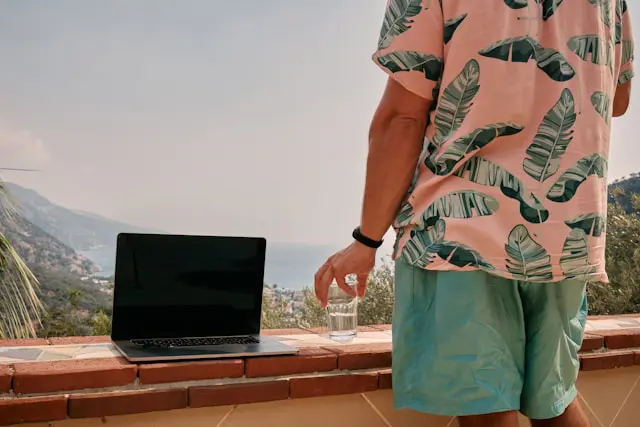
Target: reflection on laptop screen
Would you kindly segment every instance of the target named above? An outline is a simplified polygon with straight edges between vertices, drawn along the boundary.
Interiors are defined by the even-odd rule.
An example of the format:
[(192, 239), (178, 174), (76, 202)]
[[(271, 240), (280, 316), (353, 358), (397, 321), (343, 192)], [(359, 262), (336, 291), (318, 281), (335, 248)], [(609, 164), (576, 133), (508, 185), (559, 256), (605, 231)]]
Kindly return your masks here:
[(118, 236), (117, 248), (112, 336), (113, 340), (242, 335), (259, 333), (266, 243), (264, 239), (250, 238), (134, 234), (122, 234)]

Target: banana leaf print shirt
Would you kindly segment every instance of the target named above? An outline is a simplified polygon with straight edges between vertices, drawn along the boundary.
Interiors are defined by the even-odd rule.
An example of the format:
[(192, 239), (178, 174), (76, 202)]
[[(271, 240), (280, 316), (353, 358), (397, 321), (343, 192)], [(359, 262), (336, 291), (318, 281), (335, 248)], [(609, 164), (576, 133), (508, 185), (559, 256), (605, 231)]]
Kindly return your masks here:
[(534, 282), (551, 282), (571, 278), (607, 281), (605, 266), (605, 231), (607, 204), (607, 172), (613, 101), (616, 87), (633, 78), (633, 45), (630, 14), (626, 0), (389, 0), (373, 62), (411, 92), (433, 101), (424, 147), (411, 187), (394, 224), (398, 236), (394, 256), (418, 267), (436, 270), (483, 270), (503, 277)]

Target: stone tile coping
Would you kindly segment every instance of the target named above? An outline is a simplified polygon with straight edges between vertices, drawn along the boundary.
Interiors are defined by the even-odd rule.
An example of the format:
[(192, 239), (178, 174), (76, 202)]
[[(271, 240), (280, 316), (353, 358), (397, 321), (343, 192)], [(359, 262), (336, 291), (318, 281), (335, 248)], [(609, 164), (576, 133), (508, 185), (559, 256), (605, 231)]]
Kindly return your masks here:
[[(99, 337), (69, 337), (45, 339), (10, 340), (0, 340), (0, 365), (15, 364), (27, 362), (109, 358), (120, 357), (120, 353), (113, 346), (109, 337), (101, 336)], [(604, 349), (620, 349), (640, 347), (640, 313), (639, 315), (590, 317), (587, 322), (585, 340), (581, 351), (594, 351)], [(325, 328), (291, 329), (262, 331), (266, 335), (275, 336), (283, 342), (298, 347), (324, 347), (338, 345), (327, 337)], [(383, 344), (391, 341), (391, 325), (380, 325), (360, 327), (358, 337), (350, 344)]]
[[(143, 364), (130, 364), (120, 356), (107, 337), (78, 337), (41, 341), (0, 341), (0, 425), (9, 425), (21, 422), (44, 422), (67, 418), (96, 417), (192, 407), (228, 405), (294, 398), (356, 393), (391, 387), (391, 336), (389, 324), (376, 327), (361, 328), (356, 339), (351, 344), (340, 344), (330, 340), (321, 331), (295, 330), (264, 331), (264, 335), (270, 335), (299, 348), (298, 355), (285, 356)], [(607, 319), (589, 319), (590, 327), (581, 350), (581, 369), (590, 371), (640, 365), (640, 317)], [(621, 327), (631, 320), (639, 322), (637, 327)]]

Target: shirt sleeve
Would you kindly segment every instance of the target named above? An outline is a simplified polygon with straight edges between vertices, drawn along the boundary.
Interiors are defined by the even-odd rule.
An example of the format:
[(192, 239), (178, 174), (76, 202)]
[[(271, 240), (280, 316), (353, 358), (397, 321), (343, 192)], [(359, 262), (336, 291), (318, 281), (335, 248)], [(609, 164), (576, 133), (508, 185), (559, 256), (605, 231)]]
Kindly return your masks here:
[(426, 99), (433, 100), (437, 97), (437, 91), (443, 70), (444, 34), (444, 25), (443, 16), (440, 0), (388, 0), (387, 6), (376, 51), (373, 55), (373, 61), (385, 72), (408, 90)]
[(627, 0), (622, 0), (619, 2), (620, 8), (619, 17), (620, 21), (617, 25), (616, 29), (617, 35), (617, 41), (621, 45), (620, 52), (620, 70), (618, 78), (618, 84), (624, 84), (630, 81), (634, 76), (634, 38), (632, 30), (631, 17)]

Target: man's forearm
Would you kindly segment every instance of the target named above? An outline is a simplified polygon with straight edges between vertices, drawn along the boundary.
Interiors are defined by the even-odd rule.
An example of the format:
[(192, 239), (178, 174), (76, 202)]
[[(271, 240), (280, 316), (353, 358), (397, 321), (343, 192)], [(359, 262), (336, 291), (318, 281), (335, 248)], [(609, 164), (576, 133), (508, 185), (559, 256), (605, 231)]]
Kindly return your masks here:
[(406, 117), (392, 117), (386, 120), (382, 119), (374, 120), (371, 126), (365, 188), (361, 224), (361, 230), (364, 235), (376, 240), (381, 240), (393, 222), (402, 201), (412, 181), (422, 148), (427, 118), (421, 119)]

